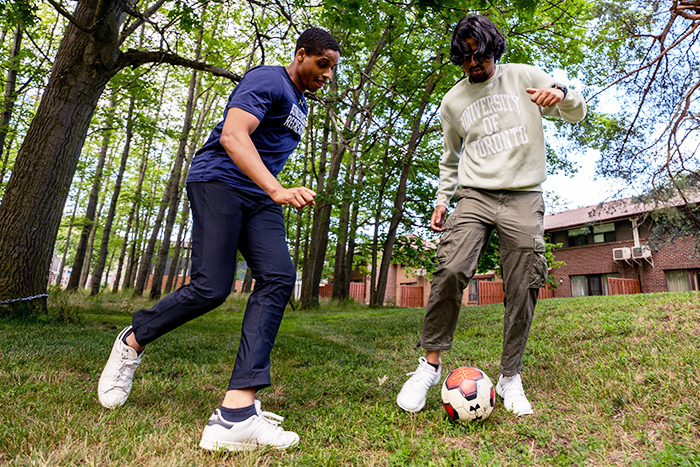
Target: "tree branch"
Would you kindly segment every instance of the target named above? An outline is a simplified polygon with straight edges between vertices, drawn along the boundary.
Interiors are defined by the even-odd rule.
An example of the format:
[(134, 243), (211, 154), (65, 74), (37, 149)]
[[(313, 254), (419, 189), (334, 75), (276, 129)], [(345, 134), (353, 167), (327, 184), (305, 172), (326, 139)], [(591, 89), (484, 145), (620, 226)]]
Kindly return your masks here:
[(89, 34), (92, 34), (92, 29), (87, 27), (81, 23), (71, 14), (67, 11), (58, 3), (53, 0), (47, 0), (56, 10), (59, 14), (63, 16), (67, 19), (75, 26), (82, 31)]
[(158, 0), (155, 4), (148, 9), (145, 13), (140, 13), (134, 10), (126, 9), (126, 12), (137, 19), (122, 31), (119, 40), (120, 44), (135, 31), (139, 26), (145, 22), (148, 22), (150, 17), (161, 7), (166, 0)]
[(147, 63), (167, 63), (172, 65), (183, 66), (192, 69), (203, 71), (226, 78), (234, 82), (240, 82), (241, 76), (224, 69), (200, 62), (192, 60), (170, 53), (159, 51), (146, 51), (133, 49), (129, 49), (127, 52), (123, 53), (120, 59), (119, 68), (131, 67), (134, 68)]

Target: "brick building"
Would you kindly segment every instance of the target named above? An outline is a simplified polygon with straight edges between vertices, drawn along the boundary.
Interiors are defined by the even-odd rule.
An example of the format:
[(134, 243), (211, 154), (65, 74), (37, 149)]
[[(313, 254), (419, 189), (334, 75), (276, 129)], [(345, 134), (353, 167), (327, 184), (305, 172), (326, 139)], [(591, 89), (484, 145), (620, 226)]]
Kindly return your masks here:
[[(576, 209), (545, 216), (544, 223), (546, 235), (551, 243), (562, 243), (562, 247), (554, 251), (555, 259), (567, 263), (551, 271), (559, 285), (554, 293), (554, 297), (568, 297), (612, 294), (608, 284), (615, 283), (616, 278), (637, 280), (640, 293), (691, 290), (700, 290), (700, 259), (695, 251), (694, 238), (685, 238), (662, 246), (654, 252), (647, 244), (652, 225), (647, 215), (653, 208), (647, 205), (634, 203), (629, 198), (606, 203), (602, 205)], [(670, 202), (668, 206), (682, 204)]]

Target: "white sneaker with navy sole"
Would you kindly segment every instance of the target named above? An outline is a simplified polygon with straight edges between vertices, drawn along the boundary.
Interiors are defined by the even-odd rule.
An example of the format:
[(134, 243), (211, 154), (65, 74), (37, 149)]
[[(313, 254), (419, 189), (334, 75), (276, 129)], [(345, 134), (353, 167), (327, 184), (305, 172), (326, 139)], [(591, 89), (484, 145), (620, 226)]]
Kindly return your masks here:
[(533, 410), (530, 403), (525, 395), (520, 374), (513, 375), (515, 376), (507, 377), (501, 375), (496, 387), (496, 393), (504, 399), (504, 407), (509, 411), (518, 416), (532, 414)]
[(131, 332), (132, 326), (127, 326), (117, 337), (113, 346), (111, 353), (99, 380), (98, 389), (98, 395), (100, 403), (107, 408), (115, 408), (123, 405), (126, 401), (132, 388), (133, 376), (136, 369), (141, 361), (141, 357), (137, 351), (123, 342), (123, 337)]
[(285, 449), (298, 443), (300, 438), (296, 433), (284, 430), (280, 425), (284, 418), (273, 413), (261, 411), (260, 401), (255, 400), (256, 414), (241, 422), (229, 422), (222, 417), (219, 408), (214, 411), (203, 431), (200, 447), (207, 450), (213, 450), (226, 449), (231, 451), (248, 450), (270, 446), (276, 449)]
[(432, 387), (440, 384), (441, 372), (441, 362), (436, 370), (424, 357), (420, 357), (418, 368), (413, 372), (406, 374), (411, 376), (404, 384), (396, 399), (397, 404), (403, 409), (409, 412), (416, 413), (423, 409), (425, 405), (428, 390)]

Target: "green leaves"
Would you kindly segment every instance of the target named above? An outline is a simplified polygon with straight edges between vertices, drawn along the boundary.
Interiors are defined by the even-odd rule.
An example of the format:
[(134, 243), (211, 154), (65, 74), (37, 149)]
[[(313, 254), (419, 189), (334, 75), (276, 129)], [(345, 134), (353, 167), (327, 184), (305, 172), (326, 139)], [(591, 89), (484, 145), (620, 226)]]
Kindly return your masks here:
[(0, 0), (0, 18), (3, 18), (3, 22), (6, 22), (10, 24), (20, 24), (26, 26), (33, 24), (37, 21), (38, 8), (34, 0), (14, 0), (10, 1), (4, 0)]
[[(201, 22), (201, 19), (198, 15), (196, 8), (186, 3), (182, 0), (176, 0), (172, 9), (167, 12), (167, 18), (172, 22), (176, 22), (181, 30), (185, 32), (191, 32), (198, 28)], [(198, 0), (196, 3), (200, 3)]]

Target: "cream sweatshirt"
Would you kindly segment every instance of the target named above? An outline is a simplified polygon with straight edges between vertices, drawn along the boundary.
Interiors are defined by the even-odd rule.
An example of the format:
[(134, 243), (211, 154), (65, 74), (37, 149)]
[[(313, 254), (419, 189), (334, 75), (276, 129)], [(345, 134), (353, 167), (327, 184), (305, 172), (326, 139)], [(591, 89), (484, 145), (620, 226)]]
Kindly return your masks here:
[(486, 82), (473, 84), (464, 78), (446, 93), (441, 104), (441, 117), (444, 136), (444, 153), (439, 165), (440, 177), (436, 204), (447, 206), (458, 186), (494, 190), (542, 191), (540, 184), (546, 179), (545, 147), (542, 120), (543, 115), (558, 117), (570, 122), (582, 121), (586, 113), (586, 103), (581, 95), (569, 88), (566, 97), (553, 107), (542, 107), (533, 103), (525, 89), (550, 87), (557, 82), (539, 68), (523, 64), (504, 64), (495, 66), (494, 74)]

